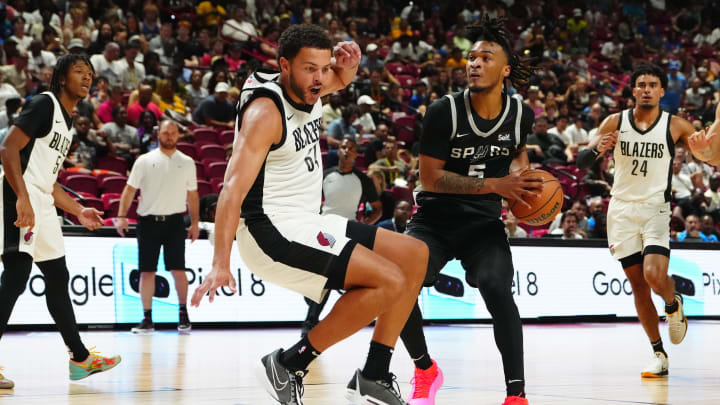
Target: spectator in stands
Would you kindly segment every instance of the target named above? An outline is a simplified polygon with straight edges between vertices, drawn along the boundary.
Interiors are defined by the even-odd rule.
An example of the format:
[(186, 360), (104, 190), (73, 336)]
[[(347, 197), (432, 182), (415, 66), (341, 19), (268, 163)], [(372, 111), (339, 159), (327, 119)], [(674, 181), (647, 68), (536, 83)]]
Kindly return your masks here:
[(124, 92), (123, 87), (119, 86), (113, 86), (110, 90), (109, 98), (97, 107), (97, 114), (102, 123), (106, 123), (113, 122), (113, 109), (118, 106), (122, 105), (123, 96)]
[(138, 137), (136, 128), (127, 124), (127, 113), (126, 108), (122, 105), (118, 105), (113, 108), (112, 113), (113, 121), (103, 125), (102, 130), (108, 137), (114, 146), (117, 156), (121, 157), (132, 163), (140, 153), (140, 142)]
[(71, 156), (68, 161), (71, 167), (82, 168), (89, 170), (93, 170), (96, 166), (98, 158), (106, 155), (115, 156), (115, 149), (113, 144), (105, 132), (91, 129), (90, 121), (87, 117), (79, 116), (73, 120), (74, 124), (72, 132), (73, 141), (76, 145)]
[(527, 95), (527, 99), (524, 100), (525, 103), (529, 105), (532, 109), (534, 113), (536, 118), (544, 114), (544, 104), (539, 96), (539, 87), (535, 85), (531, 85), (528, 89)]
[(570, 209), (562, 214), (561, 219), (561, 228), (551, 233), (552, 234), (560, 234), (562, 240), (584, 239), (584, 237), (577, 227), (578, 223), (578, 215)]
[(459, 47), (454, 47), (451, 52), (450, 55), (447, 59), (445, 66), (450, 69), (458, 68), (462, 68), (464, 69), (467, 64), (467, 59), (463, 57), (462, 51)]
[(358, 113), (359, 117), (353, 122), (353, 126), (358, 129), (358, 135), (363, 136), (372, 134), (377, 129), (371, 112), (372, 106), (376, 105), (376, 102), (369, 96), (363, 95), (358, 98), (357, 103), (359, 109)]
[[(586, 202), (583, 200), (578, 200), (573, 202), (570, 210), (576, 215), (577, 220), (576, 227), (578, 231), (581, 235), (587, 235), (590, 229), (589, 220), (588, 222), (587, 214), (588, 208)], [(558, 214), (549, 226), (548, 231), (552, 233), (554, 231), (562, 228), (562, 216)]]
[(593, 217), (594, 224), (593, 228), (586, 234), (589, 239), (602, 239), (607, 240), (607, 214), (603, 212), (595, 213)]
[(566, 147), (562, 140), (556, 135), (548, 133), (548, 123), (546, 117), (540, 116), (535, 119), (534, 132), (527, 139), (527, 150), (530, 161), (535, 163), (550, 164), (566, 164), (568, 158), (566, 154)]
[(28, 57), (28, 70), (32, 73), (38, 74), (45, 67), (53, 68), (57, 59), (55, 55), (51, 52), (44, 50), (43, 47), (42, 41), (38, 40), (34, 40), (30, 43)]
[(691, 179), (687, 174), (681, 173), (684, 159), (684, 153), (676, 153), (675, 157), (673, 158), (672, 169), (671, 185), (675, 202), (679, 205), (689, 202), (691, 196), (694, 189), (693, 183)]
[(384, 143), (383, 155), (384, 157), (371, 164), (371, 168), (380, 169), (384, 175), (386, 184), (391, 188), (398, 180), (403, 187), (406, 183), (405, 179), (408, 174), (409, 167), (407, 163), (402, 159), (398, 157), (398, 148), (397, 141), (393, 138), (389, 137)]
[(328, 146), (333, 149), (337, 149), (346, 135), (350, 136), (357, 141), (357, 129), (352, 125), (359, 118), (359, 110), (356, 104), (350, 104), (343, 109), (341, 117), (330, 122), (327, 127), (327, 138)]
[(113, 40), (113, 30), (112, 26), (108, 23), (103, 23), (100, 27), (96, 40), (91, 43), (87, 50), (87, 54), (90, 55), (101, 54), (104, 50), (106, 45)]
[(133, 90), (138, 87), (145, 77), (145, 68), (142, 63), (137, 60), (137, 56), (140, 50), (141, 45), (139, 40), (130, 40), (126, 46), (125, 49), (124, 57), (113, 62), (113, 68), (117, 75), (121, 86), (126, 90)]
[(228, 84), (224, 82), (220, 82), (216, 84), (213, 95), (208, 97), (198, 105), (193, 114), (193, 120), (202, 125), (211, 126), (230, 129), (234, 128), (235, 122), (235, 108), (227, 99), (227, 95), (229, 88)]
[(384, 144), (387, 139), (389, 135), (389, 131), (388, 126), (384, 123), (379, 123), (377, 126), (372, 139), (368, 145), (366, 151), (366, 155), (370, 160), (375, 161), (381, 159), (383, 156)]
[(105, 47), (103, 54), (96, 54), (91, 56), (90, 59), (96, 74), (105, 76), (109, 81), (112, 86), (120, 83), (119, 77), (113, 69), (113, 62), (117, 60), (120, 52), (120, 48), (116, 42), (109, 42)]
[(587, 185), (589, 193), (592, 196), (608, 197), (614, 182), (614, 176), (609, 170), (609, 163), (610, 159), (607, 155), (603, 157), (595, 160), (590, 168), (580, 183)]
[(720, 236), (720, 234), (715, 226), (715, 221), (711, 214), (707, 214), (702, 216), (700, 222), (701, 222), (700, 229), (702, 233), (710, 238), (715, 237), (716, 242)]
[(0, 105), (5, 105), (7, 99), (16, 98), (20, 99), (21, 97), (19, 93), (14, 86), (4, 81), (4, 69), (0, 68)]
[(427, 91), (427, 86), (424, 81), (418, 80), (415, 85), (415, 90), (408, 104), (415, 109), (417, 109), (422, 105), (427, 105), (426, 101), (428, 96)]
[(569, 125), (564, 133), (567, 135), (569, 142), (568, 146), (572, 153), (576, 153), (580, 150), (587, 146), (589, 142), (589, 137), (587, 132), (584, 128), (584, 120), (582, 115), (577, 115), (573, 121), (573, 125)]
[(384, 173), (378, 168), (370, 167), (367, 172), (367, 175), (373, 182), (380, 201), (382, 205), (382, 212), (379, 221), (390, 219), (394, 216), (395, 199), (391, 192), (387, 190)]
[(209, 94), (206, 88), (202, 87), (202, 72), (199, 70), (193, 70), (190, 77), (190, 86), (186, 86), (187, 96), (187, 105), (192, 109), (196, 108)]
[(557, 118), (556, 122), (556, 126), (548, 130), (548, 134), (556, 135), (560, 138), (565, 146), (566, 150), (565, 152), (568, 162), (574, 161), (574, 156), (570, 147), (571, 141), (568, 129), (568, 117), (562, 115)]
[(396, 202), (394, 209), (393, 217), (382, 221), (377, 224), (377, 226), (392, 231), (400, 233), (404, 233), (408, 222), (412, 214), (412, 204), (405, 200), (400, 200)]
[(28, 50), (29, 46), (33, 39), (31, 36), (25, 35), (25, 26), (26, 20), (21, 16), (17, 16), (13, 21), (14, 35), (9, 38), (9, 40), (13, 41), (17, 44), (18, 50)]
[(360, 73), (365, 77), (369, 77), (371, 73), (379, 68), (384, 67), (384, 63), (378, 56), (378, 46), (374, 43), (369, 43), (366, 48), (366, 53), (362, 56), (359, 67), (360, 67)]
[(243, 1), (239, 1), (232, 10), (232, 18), (225, 21), (222, 27), (222, 36), (226, 38), (230, 38), (243, 44), (249, 41), (258, 35), (254, 25), (250, 21), (246, 13), (246, 3)]
[(713, 213), (716, 219), (720, 217), (718, 210), (720, 210), (720, 173), (715, 173), (710, 177), (709, 184), (709, 188), (705, 191), (704, 195), (708, 206), (708, 211)]
[(408, 34), (403, 34), (398, 40), (393, 43), (385, 60), (386, 63), (393, 61), (405, 63), (417, 62), (419, 59), (419, 55), (415, 51), (413, 44), (411, 42), (412, 33)]
[(467, 87), (467, 75), (464, 68), (458, 68), (452, 68), (452, 82), (450, 88), (451, 93), (462, 91)]
[(694, 214), (690, 214), (686, 216), (685, 225), (685, 230), (677, 235), (677, 241), (681, 242), (685, 241), (690, 242), (718, 242), (718, 238), (713, 234), (708, 235), (704, 233), (700, 230), (700, 222), (698, 216)]
[(361, 94), (369, 95), (373, 100), (382, 105), (387, 97), (388, 88), (387, 84), (382, 82), (383, 76), (385, 73), (385, 68), (378, 68), (370, 72), (370, 76), (366, 83), (360, 89)]
[(151, 3), (147, 3), (143, 8), (143, 19), (140, 25), (141, 33), (147, 40), (151, 40), (155, 36), (159, 34), (160, 30), (160, 26), (158, 23), (158, 7)]
[(19, 113), (20, 108), (22, 105), (22, 100), (18, 97), (14, 97), (12, 98), (8, 98), (5, 102), (5, 109), (0, 111), (0, 143), (7, 134), (7, 130), (13, 125), (15, 119)]
[(680, 66), (680, 62), (676, 60), (670, 60), (668, 67), (669, 71), (667, 75), (668, 81), (665, 91), (665, 95), (660, 102), (660, 107), (675, 114), (680, 106), (682, 96), (684, 93), (687, 86), (687, 82), (685, 76), (679, 72)]
[(505, 221), (504, 220), (505, 226), (505, 232), (508, 238), (525, 238), (528, 236), (526, 231), (522, 227), (518, 226), (518, 222), (517, 219), (510, 210), (508, 210)]
[(682, 106), (687, 112), (696, 116), (702, 116), (703, 114), (710, 95), (705, 87), (701, 87), (702, 83), (701, 79), (696, 77), (691, 82), (691, 86), (687, 89), (685, 91), (682, 97), (681, 104)]
[(153, 90), (151, 86), (143, 83), (139, 86), (138, 93), (138, 100), (130, 105), (127, 111), (129, 123), (134, 126), (138, 126), (140, 119), (140, 114), (146, 110), (149, 110), (155, 114), (157, 120), (160, 120), (162, 113), (160, 109), (156, 104), (152, 102), (153, 94)]
[(158, 121), (156, 116), (151, 110), (144, 110), (140, 116), (140, 124), (138, 127), (138, 138), (140, 142), (141, 153), (146, 153), (155, 149), (158, 147), (157, 142), (157, 127)]
[(159, 54), (162, 52), (164, 42), (173, 38), (173, 29), (172, 24), (168, 22), (169, 23), (163, 23), (160, 28), (159, 35), (154, 37), (148, 42), (148, 46), (149, 50), (155, 52)]
[(18, 50), (17, 55), (15, 56), (13, 64), (0, 67), (0, 73), (4, 82), (12, 85), (20, 96), (24, 98), (28, 93), (33, 83), (27, 75), (28, 55), (25, 50)]
[(328, 96), (330, 102), (324, 102), (322, 110), (323, 114), (323, 121), (325, 126), (329, 125), (333, 121), (341, 117), (342, 115), (342, 104), (343, 102), (341, 94), (339, 92), (335, 92)]
[(158, 106), (163, 113), (168, 109), (178, 113), (184, 116), (187, 112), (187, 109), (183, 101), (175, 92), (174, 86), (172, 84), (169, 80), (159, 80), (156, 85), (158, 96), (159, 94), (161, 100)]
[(382, 213), (382, 205), (378, 197), (377, 192), (371, 179), (355, 167), (355, 162), (358, 153), (357, 144), (352, 137), (346, 136), (338, 149), (339, 166), (329, 168), (324, 172), (323, 189), (324, 202), (322, 209), (323, 214), (335, 214), (354, 221), (358, 219), (358, 206), (366, 201), (371, 207), (370, 215), (359, 218), (362, 223), (372, 224), (379, 220)]
[(622, 54), (623, 48), (623, 43), (618, 35), (613, 35), (610, 40), (604, 43), (602, 47), (600, 52), (603, 57), (610, 60), (614, 63), (618, 63)]
[(234, 71), (238, 70), (241, 65), (245, 63), (245, 61), (242, 57), (242, 53), (243, 47), (242, 43), (238, 42), (235, 42), (230, 45), (229, 54), (225, 56), (225, 60), (227, 61), (229, 70)]

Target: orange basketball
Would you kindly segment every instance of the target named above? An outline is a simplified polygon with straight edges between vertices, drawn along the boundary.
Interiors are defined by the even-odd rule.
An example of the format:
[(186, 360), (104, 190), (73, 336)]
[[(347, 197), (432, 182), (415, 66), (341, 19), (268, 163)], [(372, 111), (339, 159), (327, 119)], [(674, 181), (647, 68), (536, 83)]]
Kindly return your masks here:
[(562, 210), (564, 196), (560, 182), (551, 174), (543, 170), (527, 170), (520, 176), (527, 177), (541, 177), (543, 180), (543, 188), (538, 197), (532, 196), (525, 197), (524, 201), (530, 205), (530, 209), (516, 200), (508, 200), (509, 207), (513, 214), (519, 221), (532, 226), (542, 225), (551, 222)]

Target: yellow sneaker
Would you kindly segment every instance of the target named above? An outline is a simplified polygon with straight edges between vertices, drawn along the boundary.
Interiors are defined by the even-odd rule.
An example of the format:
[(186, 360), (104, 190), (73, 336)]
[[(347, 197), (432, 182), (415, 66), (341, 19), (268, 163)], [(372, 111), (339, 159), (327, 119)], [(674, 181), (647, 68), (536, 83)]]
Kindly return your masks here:
[(102, 357), (99, 352), (94, 351), (95, 347), (90, 348), (88, 358), (81, 362), (76, 362), (70, 359), (69, 363), (70, 379), (73, 380), (79, 380), (87, 377), (93, 374), (111, 369), (121, 362), (121, 357), (117, 355), (112, 357)]
[[(14, 383), (13, 381), (8, 379), (1, 373), (0, 374), (0, 389), (10, 389), (14, 388)], [(4, 370), (2, 369), (4, 368), (0, 367), (0, 371)]]

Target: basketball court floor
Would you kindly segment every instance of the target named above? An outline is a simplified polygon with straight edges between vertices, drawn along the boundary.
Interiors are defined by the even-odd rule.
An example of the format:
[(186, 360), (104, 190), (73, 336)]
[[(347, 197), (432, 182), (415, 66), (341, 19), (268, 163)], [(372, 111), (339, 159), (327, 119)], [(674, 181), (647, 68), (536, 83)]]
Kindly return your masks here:
[[(7, 333), (0, 344), (0, 365), (5, 367), (4, 373), (16, 381), (15, 390), (0, 391), (0, 404), (208, 404), (269, 405), (273, 403), (255, 380), (254, 368), (260, 356), (281, 346), (288, 346), (297, 340), (300, 331), (293, 329), (198, 330), (189, 335), (179, 335), (173, 331), (161, 331), (149, 336), (135, 336), (128, 332), (84, 332), (83, 339), (90, 346), (95, 345), (105, 353), (121, 353), (124, 362), (112, 370), (75, 383), (68, 380), (67, 356), (59, 334), (51, 332)], [(670, 355), (670, 377), (649, 381), (640, 379), (640, 370), (650, 358), (650, 347), (638, 323), (595, 323), (524, 326), (528, 399), (532, 405), (566, 404), (581, 405), (617, 404), (720, 404), (720, 321), (694, 321), (684, 342), (679, 346), (665, 345)], [(454, 325), (425, 327), (431, 352), (445, 373), (445, 384), (437, 397), (437, 404), (501, 404), (505, 395), (500, 358), (493, 339), (491, 325)], [(305, 386), (305, 405), (345, 405), (344, 389), (355, 368), (362, 366), (372, 329), (366, 329), (327, 351), (312, 367)], [(391, 369), (397, 374), (403, 396), (408, 395), (412, 366), (405, 350), (399, 344)], [(667, 343), (666, 327), (661, 331)]]

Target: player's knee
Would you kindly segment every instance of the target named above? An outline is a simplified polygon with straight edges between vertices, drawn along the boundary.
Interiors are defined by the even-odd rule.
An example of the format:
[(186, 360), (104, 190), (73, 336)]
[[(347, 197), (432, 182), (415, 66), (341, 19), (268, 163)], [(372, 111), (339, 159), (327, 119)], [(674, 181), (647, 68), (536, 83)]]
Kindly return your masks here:
[(647, 281), (647, 284), (654, 289), (659, 287), (663, 284), (667, 277), (666, 269), (660, 266), (650, 263), (644, 265), (643, 270), (644, 279)]
[(490, 296), (497, 297), (506, 294), (511, 294), (509, 284), (504, 280), (496, 275), (490, 274), (486, 272), (480, 272), (476, 280), (476, 284), (478, 288), (483, 296)]
[(393, 265), (383, 273), (383, 278), (381, 286), (383, 293), (383, 302), (389, 302), (395, 300), (407, 290), (408, 286), (408, 277), (398, 266)]
[(408, 281), (414, 284), (418, 284), (422, 283), (426, 275), (429, 257), (429, 250), (426, 244), (419, 240), (412, 238), (408, 238), (408, 249), (410, 261), (410, 264), (407, 269), (406, 273), (409, 280)]

